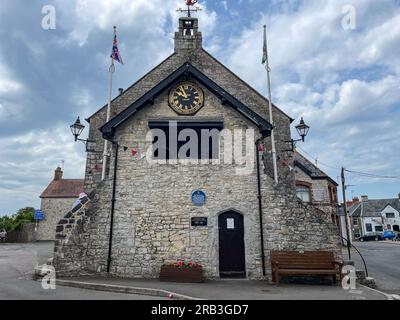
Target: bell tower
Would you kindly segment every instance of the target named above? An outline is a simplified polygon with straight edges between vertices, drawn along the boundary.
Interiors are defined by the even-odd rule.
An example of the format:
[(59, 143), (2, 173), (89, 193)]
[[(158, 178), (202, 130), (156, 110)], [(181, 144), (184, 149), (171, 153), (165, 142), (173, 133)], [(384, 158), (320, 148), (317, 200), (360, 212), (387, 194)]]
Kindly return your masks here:
[(179, 20), (179, 27), (178, 32), (175, 33), (175, 52), (178, 53), (182, 51), (192, 51), (197, 50), (202, 48), (202, 34), (198, 30), (198, 19), (194, 17), (180, 17)]

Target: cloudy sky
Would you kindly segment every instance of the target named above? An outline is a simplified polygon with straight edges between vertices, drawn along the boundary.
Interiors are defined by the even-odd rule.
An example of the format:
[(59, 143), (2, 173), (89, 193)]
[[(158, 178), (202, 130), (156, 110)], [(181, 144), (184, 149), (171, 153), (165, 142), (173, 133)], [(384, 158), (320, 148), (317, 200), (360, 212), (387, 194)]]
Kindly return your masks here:
[[(262, 42), (262, 26), (267, 23), (268, 29), (274, 102), (297, 121), (301, 115), (312, 128), (305, 144), (298, 145), (311, 160), (317, 158), (321, 167), (336, 180), (341, 166), (354, 170), (387, 176), (400, 176), (400, 0), (248, 0), (200, 1), (203, 11), (198, 15), (206, 49), (259, 91), (266, 94), (266, 76), (261, 64)], [(176, 8), (183, 5), (184, 0), (1, 0), (0, 12), (0, 214), (10, 214), (24, 206), (39, 207), (39, 195), (52, 178), (55, 167), (64, 159), (65, 178), (83, 178), (85, 155), (83, 145), (74, 143), (68, 127), (78, 116), (87, 117), (106, 102), (109, 58), (112, 41), (112, 25), (118, 25), (120, 49), (126, 65), (117, 67), (114, 87), (126, 88), (169, 55), (173, 50), (173, 33), (177, 26)], [(349, 174), (348, 197), (368, 194), (371, 198), (394, 197), (400, 192), (400, 179), (367, 178)], [(56, 9), (56, 30), (42, 29), (43, 8), (48, 4)]]

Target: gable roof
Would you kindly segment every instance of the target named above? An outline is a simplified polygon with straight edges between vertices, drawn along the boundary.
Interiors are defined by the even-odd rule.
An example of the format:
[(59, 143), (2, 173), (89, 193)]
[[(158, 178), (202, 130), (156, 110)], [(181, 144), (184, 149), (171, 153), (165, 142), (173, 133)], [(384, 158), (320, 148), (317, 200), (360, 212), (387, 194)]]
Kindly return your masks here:
[(360, 216), (363, 217), (381, 217), (382, 213), (383, 210), (389, 205), (397, 211), (400, 212), (400, 200), (399, 198), (395, 198), (393, 199), (370, 199), (366, 201), (362, 201), (360, 206), (361, 208), (361, 212)]
[(40, 198), (74, 198), (78, 197), (80, 193), (84, 191), (84, 179), (60, 179), (58, 180), (53, 180), (43, 192), (40, 196)]
[(353, 217), (360, 217), (362, 212), (361, 202), (358, 203), (353, 205), (348, 208), (349, 215)]
[(117, 127), (121, 125), (131, 117), (138, 111), (149, 104), (153, 103), (156, 97), (175, 83), (176, 81), (185, 76), (191, 76), (204, 86), (220, 99), (223, 105), (228, 105), (256, 125), (265, 136), (269, 134), (273, 128), (271, 124), (265, 119), (242, 103), (192, 65), (191, 63), (187, 62), (159, 83), (144, 95), (129, 106), (115, 117), (101, 127), (100, 130), (103, 134), (103, 137), (110, 140), (113, 136)]
[[(248, 83), (228, 68), (220, 61), (216, 58), (210, 53), (203, 48), (202, 47), (202, 52), (203, 52), (216, 63), (220, 65), (226, 71), (230, 74), (236, 78), (245, 86), (249, 89), (259, 97), (265, 101), (268, 106), (269, 102), (269, 99), (268, 99), (253, 87)], [(272, 107), (289, 119), (291, 124), (294, 120), (294, 119), (278, 107), (273, 103), (272, 102)]]
[(296, 150), (295, 152), (295, 156), (294, 165), (298, 167), (308, 175), (312, 179), (326, 179), (328, 180), (336, 186), (339, 184), (335, 181), (319, 168), (306, 158), (302, 155)]
[[(201, 48), (201, 52), (203, 53), (213, 61), (222, 67), (227, 72), (239, 80), (245, 87), (249, 89), (262, 99), (268, 104), (269, 100), (263, 95), (249, 84), (228, 68), (221, 62), (210, 53), (203, 48)], [(156, 70), (176, 56), (177, 54), (174, 52), (157, 65), (135, 82), (126, 89), (125, 88), (124, 93), (129, 91), (132, 88), (141, 83), (144, 79), (150, 75)], [(291, 124), (294, 120), (294, 119), (273, 103), (273, 108), (282, 114), (289, 119)], [(101, 111), (107, 107), (107, 104), (106, 104), (84, 120), (90, 123), (91, 118), (98, 114)], [(113, 98), (111, 102), (112, 104), (123, 96), (120, 94)]]
[[(166, 58), (160, 63), (148, 72), (135, 82), (126, 89), (125, 88), (124, 93), (129, 91), (132, 88), (139, 84), (144, 79), (149, 75), (159, 68), (162, 65), (169, 60), (170, 60), (170, 58), (176, 55), (176, 53), (172, 53), (171, 55)], [(89, 124), (91, 119), (92, 118), (108, 106), (108, 103), (104, 105), (103, 106), (87, 118), (85, 119)], [(112, 99), (111, 103), (113, 103), (121, 97), (120, 93), (119, 95)]]

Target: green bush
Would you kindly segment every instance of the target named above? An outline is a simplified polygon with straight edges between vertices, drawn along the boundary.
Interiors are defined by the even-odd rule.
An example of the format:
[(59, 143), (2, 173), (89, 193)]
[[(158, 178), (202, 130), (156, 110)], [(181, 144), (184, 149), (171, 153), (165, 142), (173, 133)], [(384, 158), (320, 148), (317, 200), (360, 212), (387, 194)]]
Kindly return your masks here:
[(19, 230), (24, 222), (25, 223), (35, 222), (34, 217), (35, 209), (31, 207), (24, 207), (26, 208), (19, 209), (15, 215), (11, 216), (12, 217), (6, 216), (0, 217), (0, 230), (5, 229), (6, 231)]

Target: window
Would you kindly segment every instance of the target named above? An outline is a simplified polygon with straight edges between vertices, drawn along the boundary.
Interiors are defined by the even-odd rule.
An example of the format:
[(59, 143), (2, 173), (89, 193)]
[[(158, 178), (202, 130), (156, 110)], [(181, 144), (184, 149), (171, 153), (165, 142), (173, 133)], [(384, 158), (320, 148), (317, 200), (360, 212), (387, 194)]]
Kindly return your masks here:
[(366, 231), (368, 232), (372, 232), (373, 231), (372, 228), (372, 224), (368, 223), (366, 225)]
[(297, 197), (304, 202), (306, 202), (306, 203), (311, 201), (311, 195), (310, 188), (306, 186), (301, 185), (297, 185), (296, 188)]
[(383, 232), (383, 226), (375, 226), (375, 232)]
[(391, 230), (392, 228), (390, 224), (387, 225), (387, 230)]
[(390, 212), (386, 213), (386, 218), (395, 218), (395, 214), (393, 212), (389, 213)]

